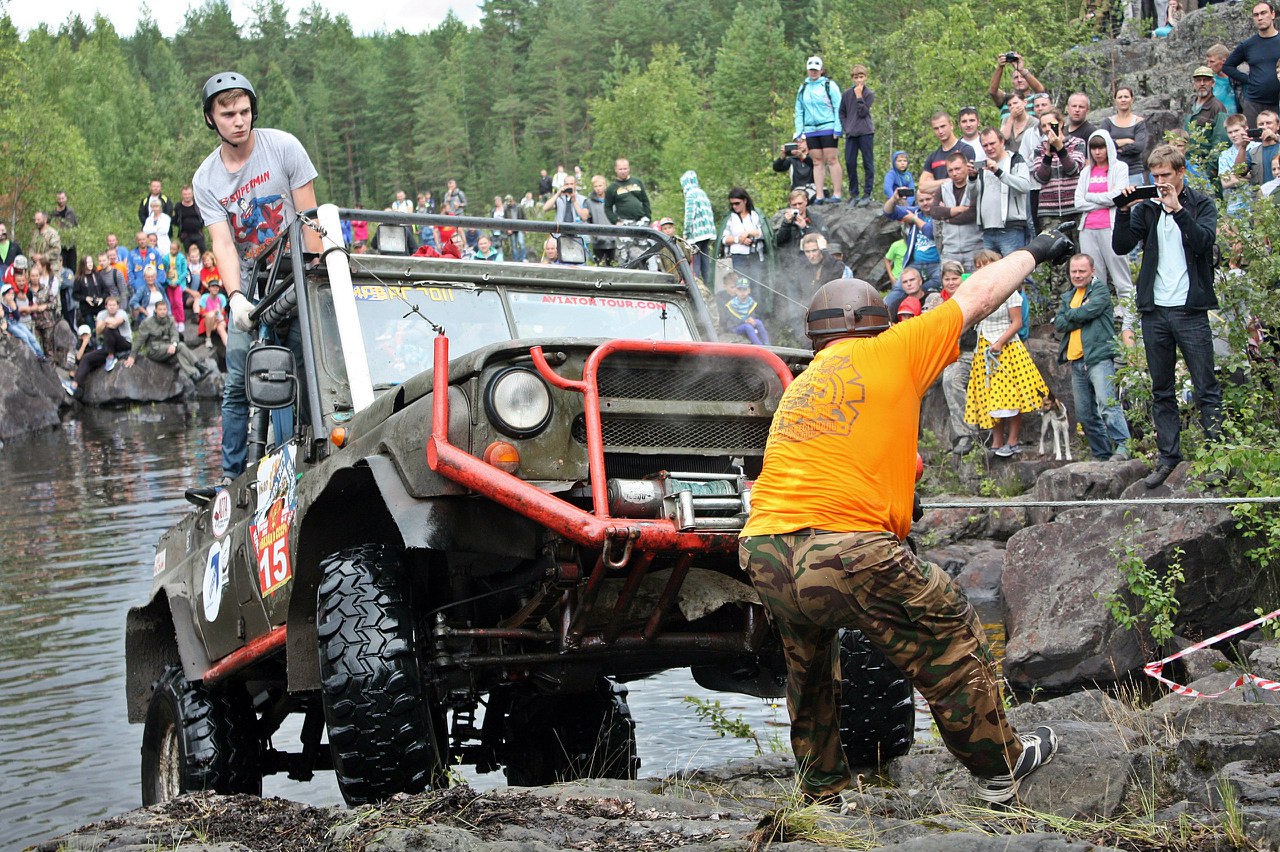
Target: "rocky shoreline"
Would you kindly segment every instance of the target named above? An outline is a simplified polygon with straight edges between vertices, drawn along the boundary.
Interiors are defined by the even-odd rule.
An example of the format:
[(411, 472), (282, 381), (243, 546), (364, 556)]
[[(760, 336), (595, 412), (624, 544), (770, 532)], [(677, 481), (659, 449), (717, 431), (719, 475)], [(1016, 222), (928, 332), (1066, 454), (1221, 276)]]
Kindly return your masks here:
[[(770, 755), (670, 777), (630, 781), (596, 779), (536, 788), (503, 787), (480, 794), (466, 786), (396, 798), (380, 806), (355, 809), (314, 807), (278, 799), (195, 795), (125, 814), (30, 847), (29, 851), (116, 850), (123, 852), (284, 852), (289, 849), (346, 852), (554, 852), (572, 850), (747, 852), (767, 848), (800, 852), (823, 849), (947, 852), (951, 850), (1171, 850), (1276, 849), (1280, 843), (1280, 710), (1272, 694), (1241, 688), (1213, 701), (1168, 696), (1141, 710), (1096, 689), (1010, 709), (1010, 718), (1019, 729), (1043, 722), (1054, 724), (1061, 742), (1058, 757), (1023, 784), (1020, 808), (1002, 811), (977, 806), (970, 777), (938, 744), (919, 747), (881, 770), (861, 775), (842, 810), (798, 805), (794, 793), (794, 765), (789, 755)], [(1256, 647), (1249, 667), (1273, 677), (1280, 675), (1280, 647)], [(1219, 688), (1239, 673), (1231, 665), (1197, 682), (1204, 689)]]

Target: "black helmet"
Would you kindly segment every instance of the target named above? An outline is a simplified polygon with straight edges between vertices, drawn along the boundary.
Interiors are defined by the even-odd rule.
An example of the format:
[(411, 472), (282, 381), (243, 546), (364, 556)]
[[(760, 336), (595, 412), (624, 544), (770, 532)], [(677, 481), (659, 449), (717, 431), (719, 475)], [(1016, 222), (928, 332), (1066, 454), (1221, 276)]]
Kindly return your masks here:
[(258, 104), (256, 92), (252, 85), (244, 76), (232, 71), (226, 71), (211, 76), (204, 85), (202, 95), (202, 107), (207, 126), (211, 129), (216, 129), (210, 114), (213, 101), (216, 96), (223, 92), (236, 89), (244, 90), (250, 99), (251, 107), (251, 118), (255, 123), (258, 117)]
[(842, 278), (827, 282), (817, 292), (812, 300), (806, 320), (806, 334), (813, 343), (816, 352), (832, 338), (850, 336), (870, 336), (890, 328), (890, 315), (880, 294), (865, 280), (853, 278)]

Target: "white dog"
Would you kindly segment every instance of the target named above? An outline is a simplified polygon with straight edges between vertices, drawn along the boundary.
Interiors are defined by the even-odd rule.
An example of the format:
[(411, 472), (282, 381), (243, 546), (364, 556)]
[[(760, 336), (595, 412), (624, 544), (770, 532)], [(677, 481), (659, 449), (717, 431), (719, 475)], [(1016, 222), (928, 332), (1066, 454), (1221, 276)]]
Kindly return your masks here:
[(1067, 461), (1073, 460), (1071, 448), (1070, 421), (1064, 404), (1050, 392), (1042, 403), (1041, 410), (1042, 415), (1039, 450), (1040, 455), (1045, 455), (1045, 434), (1052, 428), (1054, 455), (1056, 460), (1062, 460), (1064, 447)]

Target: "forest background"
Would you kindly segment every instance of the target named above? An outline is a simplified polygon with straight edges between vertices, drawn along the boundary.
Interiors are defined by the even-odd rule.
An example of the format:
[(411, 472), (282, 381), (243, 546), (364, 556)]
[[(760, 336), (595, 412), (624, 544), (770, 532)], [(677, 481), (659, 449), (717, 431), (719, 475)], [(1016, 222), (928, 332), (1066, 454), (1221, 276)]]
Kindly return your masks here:
[[(107, 231), (129, 231), (148, 180), (159, 177), (173, 200), (217, 141), (203, 123), (198, 98), (203, 80), (220, 70), (237, 69), (253, 80), (262, 101), (261, 125), (282, 128), (301, 138), (319, 170), (317, 194), (320, 201), (384, 209), (397, 189), (441, 195), (447, 178), (456, 178), (471, 200), (469, 213), (486, 211), (493, 194), (536, 190), (538, 170), (562, 164), (611, 177), (613, 158), (625, 155), (655, 193), (655, 213), (681, 218), (680, 173), (695, 168), (718, 210), (730, 186), (746, 186), (765, 211), (781, 206), (787, 181), (769, 169), (780, 145), (791, 137), (794, 100), (808, 54), (821, 54), (834, 81), (844, 89), (852, 62), (868, 64), (875, 103), (878, 184), (891, 150), (909, 151), (914, 169), (935, 145), (927, 120), (936, 109), (977, 105), (986, 124), (999, 117), (985, 93), (997, 54), (1018, 49), (1048, 85), (1065, 50), (1090, 36), (1079, 0), (750, 0), (736, 4), (689, 0), (485, 0), (479, 24), (470, 27), (451, 15), (430, 32), (355, 35), (350, 21), (312, 4), (291, 21), (281, 0), (261, 0), (248, 26), (238, 26), (223, 0), (208, 0), (189, 11), (174, 38), (166, 38), (147, 16), (125, 38), (104, 18), (68, 20), (57, 30), (41, 26), (22, 37), (7, 17), (0, 19), (0, 213), (24, 242), (35, 209), (52, 209), (55, 192), (65, 188), (81, 220), (81, 245), (101, 245)], [(1085, 89), (1109, 90), (1110, 81), (1096, 80)]]

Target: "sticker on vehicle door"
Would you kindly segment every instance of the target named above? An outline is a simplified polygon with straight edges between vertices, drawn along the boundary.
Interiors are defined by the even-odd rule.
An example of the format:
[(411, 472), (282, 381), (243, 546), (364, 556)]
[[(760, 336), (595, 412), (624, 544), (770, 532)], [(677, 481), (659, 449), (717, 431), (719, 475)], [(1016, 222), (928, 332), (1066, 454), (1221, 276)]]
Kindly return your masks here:
[(207, 555), (202, 586), (203, 599), (202, 603), (205, 620), (211, 623), (215, 621), (219, 612), (224, 590), (228, 584), (229, 572), (230, 538), (211, 544)]
[(229, 488), (222, 488), (216, 493), (211, 512), (211, 524), (214, 537), (220, 537), (226, 533), (229, 525), (231, 513), (231, 500)]
[(289, 536), (296, 509), (295, 447), (289, 444), (277, 452), (263, 458), (258, 465), (256, 479), (258, 499), (250, 529), (250, 537), (257, 560), (259, 587), (264, 598), (291, 580), (292, 570), (289, 549)]

